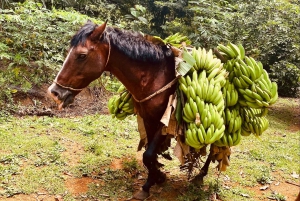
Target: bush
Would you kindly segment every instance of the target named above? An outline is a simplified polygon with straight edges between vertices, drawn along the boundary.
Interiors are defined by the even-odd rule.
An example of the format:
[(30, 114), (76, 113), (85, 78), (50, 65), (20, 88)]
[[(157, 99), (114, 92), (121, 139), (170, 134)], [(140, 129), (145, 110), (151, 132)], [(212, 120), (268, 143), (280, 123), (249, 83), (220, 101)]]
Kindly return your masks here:
[(300, 69), (295, 65), (286, 61), (280, 61), (271, 66), (271, 70), (270, 77), (272, 80), (277, 82), (278, 86), (278, 92), (280, 96), (295, 97), (299, 96), (300, 78)]
[[(11, 101), (11, 94), (16, 92), (16, 90), (25, 92), (34, 86), (38, 86), (43, 83), (47, 83), (51, 82), (62, 64), (66, 53), (69, 46), (69, 42), (72, 36), (89, 18), (85, 15), (80, 14), (72, 10), (64, 11), (55, 9), (51, 10), (44, 9), (41, 4), (36, 3), (32, 1), (26, 1), (25, 3), (11, 4), (14, 8), (8, 9), (0, 10), (0, 56), (1, 60), (0, 65), (1, 72), (0, 76), (0, 88), (6, 90), (0, 90), (0, 108), (3, 107), (3, 104)], [(96, 23), (102, 23), (94, 19), (90, 19)]]

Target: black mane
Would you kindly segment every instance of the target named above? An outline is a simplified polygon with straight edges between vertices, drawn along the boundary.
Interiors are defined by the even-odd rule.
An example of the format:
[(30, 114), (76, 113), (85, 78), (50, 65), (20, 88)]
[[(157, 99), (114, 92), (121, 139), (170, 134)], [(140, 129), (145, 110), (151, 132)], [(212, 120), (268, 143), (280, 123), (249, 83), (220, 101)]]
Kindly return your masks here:
[[(135, 60), (147, 62), (157, 62), (161, 61), (167, 57), (171, 56), (173, 57), (171, 50), (165, 46), (157, 45), (145, 39), (141, 33), (118, 29), (120, 28), (106, 27), (105, 31), (102, 38), (105, 42), (109, 42), (112, 47), (114, 47), (127, 56), (132, 59)], [(73, 37), (71, 41), (71, 47), (75, 47), (80, 44), (85, 43), (87, 37), (91, 35), (91, 34), (97, 26), (89, 20)]]
[(71, 47), (75, 47), (79, 45), (80, 44), (84, 44), (86, 40), (91, 34), (95, 29), (98, 26), (96, 25), (90, 21), (88, 21), (85, 25), (81, 27), (79, 31), (73, 36), (70, 43)]

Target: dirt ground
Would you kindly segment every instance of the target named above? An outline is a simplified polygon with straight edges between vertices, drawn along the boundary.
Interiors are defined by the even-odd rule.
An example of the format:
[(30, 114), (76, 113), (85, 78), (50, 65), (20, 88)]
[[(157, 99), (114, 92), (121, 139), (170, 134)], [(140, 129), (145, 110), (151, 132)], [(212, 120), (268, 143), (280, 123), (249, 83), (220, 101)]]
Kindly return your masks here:
[[(97, 113), (107, 114), (108, 113), (106, 105), (110, 93), (104, 90), (98, 89), (86, 89), (79, 94), (74, 102), (70, 107), (65, 109), (62, 111), (57, 111), (55, 103), (47, 96), (46, 92), (47, 86), (44, 86), (40, 89), (31, 90), (28, 94), (18, 94), (15, 99), (15, 101), (20, 103), (20, 109), (14, 114), (18, 116), (27, 115), (42, 115), (63, 117), (76, 116)], [(185, 193), (180, 190), (181, 183), (188, 179), (184, 176), (180, 176), (175, 179), (171, 177), (167, 177), (172, 186), (169, 191), (161, 191), (162, 188), (156, 185), (151, 190), (152, 196), (146, 200), (150, 201), (157, 200), (155, 195), (162, 195), (170, 200), (174, 200), (179, 195)], [(262, 196), (271, 191), (285, 192), (285, 196), (290, 200), (296, 200), (295, 192), (299, 191), (299, 184), (295, 185), (287, 182), (277, 182), (270, 185), (267, 190), (262, 190), (256, 186), (251, 189), (251, 190), (256, 192), (256, 194)], [(100, 182), (89, 177), (76, 178), (71, 175), (66, 175), (68, 176), (65, 182), (65, 186), (72, 195), (76, 196), (88, 192), (88, 184)], [(39, 192), (41, 193), (30, 195), (16, 195), (12, 198), (6, 198), (5, 201), (31, 201), (35, 200), (52, 201), (61, 201), (64, 199), (60, 196), (51, 196), (44, 192)], [(80, 152), (84, 151), (79, 145), (73, 144), (75, 142), (66, 142), (68, 152), (65, 153), (65, 157), (70, 159), (70, 163), (75, 165), (79, 159)], [(111, 164), (111, 169), (122, 169), (123, 159), (115, 159)], [(300, 131), (300, 121), (295, 121), (294, 125), (290, 125), (290, 131)], [(136, 179), (134, 188), (137, 190), (141, 187), (143, 181)], [(142, 153), (137, 153), (136, 157), (140, 166), (142, 166)], [(297, 108), (294, 114), (294, 118), (300, 120), (300, 108)], [(230, 181), (226, 182), (226, 186), (230, 187), (238, 185)], [(275, 178), (280, 175), (280, 172), (274, 172), (272, 176)], [(146, 177), (146, 175), (141, 175), (141, 177)], [(211, 199), (215, 201), (219, 199)]]

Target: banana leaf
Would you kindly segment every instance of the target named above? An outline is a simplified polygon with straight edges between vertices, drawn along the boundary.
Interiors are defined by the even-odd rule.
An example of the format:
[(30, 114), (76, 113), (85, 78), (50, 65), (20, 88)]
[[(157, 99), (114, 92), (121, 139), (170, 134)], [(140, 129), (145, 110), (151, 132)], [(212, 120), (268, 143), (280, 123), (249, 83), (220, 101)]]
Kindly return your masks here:
[(176, 70), (177, 70), (178, 73), (182, 76), (186, 75), (192, 67), (189, 63), (184, 62), (186, 61), (181, 61), (183, 62), (180, 62)]
[(196, 61), (192, 55), (185, 49), (184, 48), (182, 55), (183, 60), (187, 62), (189, 65), (193, 66), (196, 62)]

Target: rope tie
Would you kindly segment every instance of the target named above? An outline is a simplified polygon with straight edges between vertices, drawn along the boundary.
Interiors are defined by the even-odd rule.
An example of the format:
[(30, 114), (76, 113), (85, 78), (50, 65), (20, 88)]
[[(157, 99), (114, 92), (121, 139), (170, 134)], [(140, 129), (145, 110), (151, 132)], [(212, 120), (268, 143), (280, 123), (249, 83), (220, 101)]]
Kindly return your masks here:
[(170, 82), (162, 88), (152, 94), (145, 98), (141, 100), (139, 100), (135, 97), (134, 97), (132, 93), (132, 96), (133, 98), (136, 102), (141, 103), (146, 101), (161, 93), (170, 88), (176, 83), (178, 82), (176, 81), (180, 78), (178, 77), (175, 78)]

